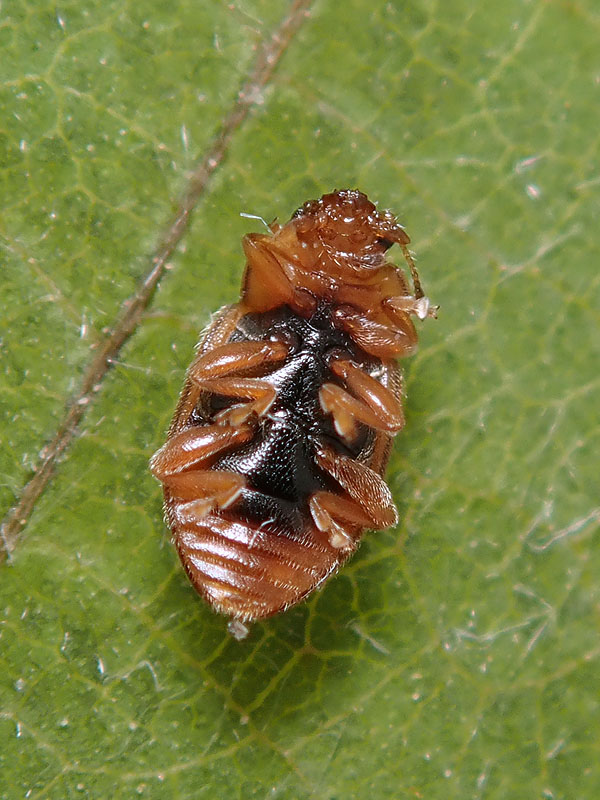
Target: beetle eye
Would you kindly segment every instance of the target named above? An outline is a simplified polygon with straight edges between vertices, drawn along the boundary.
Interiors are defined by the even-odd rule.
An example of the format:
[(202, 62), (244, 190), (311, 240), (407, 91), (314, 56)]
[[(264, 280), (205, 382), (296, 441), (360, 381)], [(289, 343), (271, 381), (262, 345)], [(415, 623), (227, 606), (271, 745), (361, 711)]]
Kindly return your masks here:
[(385, 250), (390, 249), (393, 245), (395, 243), (385, 238), (381, 237), (382, 238), (378, 238), (376, 243), (381, 246)]

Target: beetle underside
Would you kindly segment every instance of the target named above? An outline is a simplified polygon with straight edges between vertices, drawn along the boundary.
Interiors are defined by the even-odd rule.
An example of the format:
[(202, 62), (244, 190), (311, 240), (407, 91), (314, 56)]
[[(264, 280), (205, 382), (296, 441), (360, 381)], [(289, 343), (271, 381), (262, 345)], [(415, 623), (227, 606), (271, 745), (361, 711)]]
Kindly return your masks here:
[[(409, 316), (435, 316), (422, 292), (411, 260), (415, 291), (411, 294), (404, 273), (386, 261), (384, 254), (395, 241), (405, 250), (409, 238), (388, 211), (381, 214), (360, 192), (336, 192), (301, 208), (286, 226), (272, 225), (272, 235), (250, 234), (244, 241), (247, 263), (241, 302), (220, 311), (205, 333), (188, 374), (166, 443), (151, 459), (152, 472), (164, 485), (166, 517), (183, 565), (196, 590), (218, 610), (241, 622), (267, 617), (299, 602), (341, 565), (356, 548), (365, 529), (391, 527), (398, 519), (389, 489), (382, 478), (394, 434), (403, 427), (400, 373), (395, 359), (413, 352), (417, 336)], [(233, 635), (242, 635), (242, 627), (234, 625)]]

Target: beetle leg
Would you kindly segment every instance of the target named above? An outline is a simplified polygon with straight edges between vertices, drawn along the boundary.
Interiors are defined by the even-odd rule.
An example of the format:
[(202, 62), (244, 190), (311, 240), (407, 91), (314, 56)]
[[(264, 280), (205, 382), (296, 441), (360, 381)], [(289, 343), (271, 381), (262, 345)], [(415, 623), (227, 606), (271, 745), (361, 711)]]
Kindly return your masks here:
[(388, 429), (382, 423), (381, 417), (365, 403), (354, 397), (343, 388), (331, 383), (325, 383), (319, 391), (319, 399), (321, 407), (325, 413), (331, 414), (336, 432), (348, 441), (352, 441), (357, 435), (357, 421), (376, 429)]
[(177, 501), (174, 505), (174, 511), (178, 523), (182, 525), (193, 524), (207, 515), (216, 508), (226, 508), (234, 503), (238, 499), (246, 485), (245, 476), (226, 470), (208, 470), (198, 469), (166, 477), (163, 481), (164, 485), (171, 495)]
[(277, 260), (269, 251), (264, 242), (264, 237), (259, 234), (251, 234), (244, 237), (243, 246), (248, 265), (244, 280), (244, 285), (242, 295), (244, 302), (254, 309), (262, 310), (289, 302), (293, 295), (293, 286), (282, 270)]
[(367, 514), (369, 519), (368, 526), (379, 529), (391, 527), (397, 523), (398, 517), (391, 493), (386, 483), (380, 475), (364, 464), (336, 452), (330, 448), (324, 448), (315, 454), (315, 458), (318, 465), (332, 476), (352, 499)]
[(225, 377), (221, 378), (198, 381), (201, 390), (228, 397), (242, 398), (249, 402), (234, 405), (221, 411), (215, 416), (215, 420), (221, 425), (237, 426), (243, 424), (254, 414), (259, 417), (263, 416), (272, 405), (276, 398), (276, 391), (274, 387), (262, 379), (248, 378)]
[(242, 301), (255, 311), (264, 311), (287, 304), (299, 312), (311, 313), (317, 305), (314, 298), (294, 285), (294, 269), (290, 263), (283, 264), (275, 252), (271, 238), (262, 234), (249, 234), (243, 238), (243, 246), (247, 261), (247, 269), (243, 280)]
[(290, 350), (283, 343), (278, 341), (257, 342), (251, 341), (244, 342), (231, 342), (223, 344), (212, 350), (198, 355), (188, 370), (188, 377), (197, 384), (201, 384), (206, 380), (239, 374), (284, 360)]
[(326, 382), (319, 391), (319, 403), (324, 412), (331, 415), (336, 432), (347, 441), (353, 441), (358, 433), (357, 420), (364, 407), (362, 403), (351, 396), (343, 388)]
[(167, 442), (151, 459), (150, 466), (152, 472), (163, 484), (168, 493), (179, 502), (174, 503), (174, 512), (179, 524), (186, 524), (202, 518), (217, 507), (225, 508), (236, 501), (246, 484), (245, 478), (241, 475), (225, 470), (212, 471), (207, 468), (224, 450), (247, 442), (254, 434), (249, 426), (226, 427), (213, 425), (201, 428), (193, 427), (174, 435)]
[(416, 349), (417, 341), (417, 335), (413, 324), (407, 314), (401, 324), (397, 324), (393, 327), (384, 325), (368, 318), (364, 315), (356, 313), (354, 309), (347, 306), (341, 306), (335, 310), (334, 317), (335, 323), (349, 334), (356, 344), (370, 354), (383, 359), (409, 355)]
[(359, 398), (361, 405), (358, 414), (354, 413), (358, 420), (376, 429), (396, 434), (404, 425), (404, 418), (402, 408), (398, 400), (390, 390), (347, 358), (334, 358), (330, 363), (330, 368), (334, 375), (342, 379), (354, 395)]
[[(356, 393), (361, 395), (359, 400), (343, 388), (329, 382), (322, 386), (319, 393), (320, 405), (324, 412), (332, 415), (334, 426), (337, 433), (348, 441), (352, 441), (356, 437), (357, 431), (356, 423), (359, 422), (377, 430), (395, 433), (403, 427), (404, 420), (401, 408), (390, 391), (369, 376), (370, 381), (353, 379), (351, 387)], [(379, 388), (373, 390), (373, 384)]]
[(227, 409), (217, 415), (216, 419), (222, 424), (238, 425), (246, 421), (253, 413), (261, 417), (271, 406), (276, 396), (275, 389), (265, 381), (257, 378), (239, 377), (243, 373), (280, 362), (286, 357), (289, 351), (287, 346), (277, 340), (269, 342), (229, 342), (198, 356), (188, 371), (188, 377), (200, 390), (231, 397), (240, 397), (250, 401)]
[(370, 517), (366, 514), (358, 504), (348, 497), (341, 497), (331, 492), (323, 491), (317, 491), (311, 497), (309, 501), (310, 512), (316, 527), (321, 531), (328, 534), (329, 544), (335, 549), (354, 549), (357, 529), (363, 529), (371, 525)]
[(189, 428), (171, 436), (167, 441), (152, 457), (150, 461), (150, 468), (154, 476), (164, 483), (169, 478), (195, 467), (206, 468), (225, 450), (248, 442), (253, 437), (253, 431), (250, 426), (242, 425), (235, 427), (224, 427), (219, 424), (210, 426)]
[[(196, 360), (206, 353), (227, 343), (233, 334), (240, 319), (247, 312), (239, 303), (234, 305), (221, 308), (213, 317), (210, 323), (202, 334), (197, 346)], [(187, 428), (190, 416), (198, 403), (201, 393), (187, 375), (168, 434), (169, 438)]]

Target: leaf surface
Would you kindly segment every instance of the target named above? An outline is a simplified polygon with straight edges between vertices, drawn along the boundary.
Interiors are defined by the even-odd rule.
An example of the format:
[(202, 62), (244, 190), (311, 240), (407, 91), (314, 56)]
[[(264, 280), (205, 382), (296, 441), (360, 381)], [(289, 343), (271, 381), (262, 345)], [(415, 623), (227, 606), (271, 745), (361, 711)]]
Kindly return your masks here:
[[(598, 480), (600, 358), (598, 269), (600, 18), (593, 3), (373, 3), (319, 0), (292, 40), (251, 114), (236, 132), (142, 322), (118, 357), (27, 523), (10, 560), (1, 566), (0, 711), (2, 797), (291, 798), (596, 798), (599, 783)], [(197, 335), (217, 307), (236, 300), (243, 266), (240, 239), (254, 224), (239, 212), (286, 219), (305, 200), (344, 186), (357, 187), (397, 213), (413, 239), (425, 288), (441, 309), (439, 319), (423, 325), (419, 354), (407, 365), (406, 429), (397, 440), (388, 478), (402, 517), (398, 529), (370, 535), (348, 566), (305, 604), (253, 629), (247, 641), (237, 643), (188, 586), (163, 527), (159, 488), (147, 472), (147, 459), (162, 442)], [(261, 44), (291, 8), (284, 1), (142, 3), (3, 4), (0, 32), (1, 305), (2, 339), (0, 498), (3, 514), (16, 502), (119, 307), (134, 291), (195, 167), (234, 105)]]

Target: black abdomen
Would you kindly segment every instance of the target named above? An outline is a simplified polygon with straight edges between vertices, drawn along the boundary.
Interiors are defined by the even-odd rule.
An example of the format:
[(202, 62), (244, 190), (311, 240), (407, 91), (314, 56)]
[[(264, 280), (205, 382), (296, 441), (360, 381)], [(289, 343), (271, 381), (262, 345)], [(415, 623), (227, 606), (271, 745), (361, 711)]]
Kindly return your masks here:
[[(309, 518), (308, 499), (316, 490), (336, 488), (333, 480), (316, 465), (314, 456), (317, 448), (324, 443), (341, 453), (356, 458), (368, 448), (374, 434), (365, 427), (350, 447), (338, 435), (319, 404), (319, 392), (325, 381), (337, 382), (328, 369), (328, 354), (344, 352), (373, 370), (378, 364), (374, 361), (365, 361), (365, 354), (357, 349), (348, 335), (336, 329), (331, 322), (330, 309), (323, 305), (310, 319), (303, 319), (285, 307), (273, 312), (246, 315), (239, 322), (231, 341), (260, 341), (279, 336), (292, 344), (291, 353), (280, 367), (261, 377), (276, 388), (277, 398), (267, 415), (259, 421), (255, 435), (248, 444), (222, 457), (213, 465), (213, 469), (229, 470), (246, 476), (250, 490), (245, 490), (236, 508), (236, 515), (243, 515), (255, 522), (273, 518), (270, 527), (291, 529), (299, 533)], [(222, 410), (233, 402), (229, 399), (212, 397), (211, 412)]]

